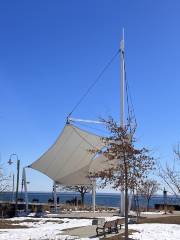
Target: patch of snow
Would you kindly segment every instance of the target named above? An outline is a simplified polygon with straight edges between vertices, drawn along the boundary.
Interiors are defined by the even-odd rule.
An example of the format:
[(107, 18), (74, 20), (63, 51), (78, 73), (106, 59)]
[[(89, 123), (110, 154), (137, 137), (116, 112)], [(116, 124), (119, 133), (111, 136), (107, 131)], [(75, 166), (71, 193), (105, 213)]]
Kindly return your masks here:
[[(77, 213), (89, 213), (93, 212), (93, 211), (83, 210), (73, 210), (70, 212)], [(99, 212), (97, 211), (95, 211), (95, 212)]]
[[(0, 239), (3, 240), (45, 240), (49, 239), (54, 240), (67, 240), (80, 239), (75, 236), (62, 235), (62, 230), (77, 227), (92, 225), (92, 219), (76, 219), (62, 218), (64, 219), (56, 218), (36, 218), (37, 222), (28, 222), (27, 220), (31, 219), (33, 221), (34, 219), (27, 217), (20, 217), (11, 219), (12, 223), (18, 220), (20, 225), (24, 225), (30, 228), (22, 229), (0, 229)], [(135, 224), (129, 225), (129, 228), (139, 232), (132, 233), (131, 236), (135, 240), (180, 240), (180, 225), (172, 224), (154, 224), (149, 223), (145, 224)], [(106, 221), (113, 220), (122, 217), (114, 216), (112, 217), (105, 217)], [(87, 238), (81, 238), (81, 240), (90, 240)], [(99, 238), (95, 238), (92, 240), (96, 240)]]
[(139, 231), (132, 234), (131, 237), (133, 237), (134, 240), (179, 240), (180, 238), (180, 225), (172, 224), (152, 224), (148, 223), (146, 224), (137, 224), (129, 225), (129, 228), (134, 230)]
[[(7, 218), (6, 220), (14, 222), (12, 221), (19, 221), (19, 222), (28, 220), (32, 220), (32, 221), (37, 218), (27, 217), (14, 217), (12, 218)], [(38, 218), (37, 220), (39, 220)]]
[(28, 217), (35, 217), (35, 214), (37, 213), (33, 212), (31, 213), (30, 214), (29, 212)]
[[(34, 220), (31, 218), (19, 217), (21, 218), (15, 218), (11, 219), (12, 223), (14, 221), (22, 221), (18, 224), (23, 225), (28, 227), (30, 228), (22, 229), (0, 229), (0, 239), (3, 240), (26, 240), (24, 239), (31, 240), (44, 240), (49, 239), (53, 240), (78, 239), (80, 239), (78, 237), (74, 237), (65, 235), (60, 235), (62, 234), (62, 230), (77, 227), (92, 225), (92, 220), (90, 219), (70, 219), (66, 218), (62, 219), (58, 218), (45, 218), (35, 219), (40, 221), (36, 222), (26, 222), (27, 218), (28, 219)], [(54, 220), (58, 220), (55, 223)], [(49, 221), (52, 220), (52, 222)], [(63, 221), (63, 223), (60, 222)]]
[(124, 217), (117, 216), (114, 216), (110, 217), (104, 217), (105, 221), (112, 221), (118, 219), (123, 219)]
[(155, 212), (141, 212), (141, 214), (152, 215), (157, 215), (155, 214), (159, 215), (163, 215), (165, 213), (162, 211), (158, 211), (160, 212), (153, 211)]
[[(149, 212), (146, 211), (142, 212), (144, 211), (140, 212), (140, 214), (145, 215), (162, 215), (166, 213), (163, 211), (147, 211)], [(136, 212), (134, 211), (130, 211), (130, 215), (135, 215), (136, 217)]]
[(99, 238), (82, 238), (79, 240), (99, 240)]

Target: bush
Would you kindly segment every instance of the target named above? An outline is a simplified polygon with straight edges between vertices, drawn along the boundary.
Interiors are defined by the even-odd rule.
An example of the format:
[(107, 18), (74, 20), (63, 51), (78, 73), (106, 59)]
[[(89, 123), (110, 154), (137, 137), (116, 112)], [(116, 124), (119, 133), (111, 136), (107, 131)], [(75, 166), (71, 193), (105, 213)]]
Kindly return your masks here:
[(7, 217), (5, 218), (7, 218), (16, 216), (15, 215), (15, 205), (10, 204), (6, 203), (5, 204), (1, 204), (0, 207), (1, 218)]
[(172, 206), (169, 206), (167, 209), (169, 213), (174, 213), (172, 212), (176, 209)]

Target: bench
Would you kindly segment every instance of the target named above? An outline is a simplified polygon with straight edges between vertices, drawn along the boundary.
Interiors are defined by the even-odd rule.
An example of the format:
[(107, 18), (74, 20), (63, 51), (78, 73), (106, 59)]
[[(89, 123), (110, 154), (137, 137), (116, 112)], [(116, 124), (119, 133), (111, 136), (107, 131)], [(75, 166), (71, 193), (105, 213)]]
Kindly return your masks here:
[(106, 220), (102, 226), (97, 226), (96, 230), (97, 236), (101, 235), (105, 235), (103, 236), (105, 237), (107, 233), (114, 233), (112, 232), (118, 233), (118, 228), (121, 229), (121, 225), (124, 223), (124, 219), (117, 219), (115, 220), (107, 221)]
[(118, 226), (121, 231), (122, 224), (124, 224), (125, 219), (124, 218), (121, 218), (116, 220), (117, 222), (117, 228)]

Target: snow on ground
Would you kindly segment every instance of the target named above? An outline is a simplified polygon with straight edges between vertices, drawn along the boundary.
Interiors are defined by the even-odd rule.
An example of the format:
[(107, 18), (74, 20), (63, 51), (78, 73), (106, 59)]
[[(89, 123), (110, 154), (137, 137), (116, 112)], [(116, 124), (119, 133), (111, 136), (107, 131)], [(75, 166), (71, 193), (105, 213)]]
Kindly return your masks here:
[(121, 219), (125, 217), (113, 216), (111, 217), (104, 217), (105, 221), (114, 221), (112, 220)]
[(141, 212), (141, 214), (150, 215), (162, 215), (166, 212), (162, 211), (158, 211), (160, 212), (153, 211), (155, 212)]
[[(147, 211), (149, 212), (146, 211), (144, 212), (140, 212), (141, 215), (162, 215), (166, 213), (163, 211)], [(136, 217), (136, 212), (134, 211), (130, 211), (130, 215), (135, 215)]]
[(172, 224), (152, 224), (149, 223), (145, 224), (137, 224), (129, 225), (129, 228), (135, 230), (139, 231), (132, 234), (131, 237), (136, 240), (179, 240), (180, 238), (180, 225)]
[[(78, 236), (77, 238), (65, 235), (61, 235), (63, 229), (67, 229), (76, 227), (92, 225), (92, 220), (90, 219), (70, 219), (66, 218), (62, 219), (56, 218), (44, 218), (36, 219), (20, 217), (18, 218), (13, 218), (12, 221), (22, 221), (18, 224), (23, 225), (28, 227), (30, 228), (20, 229), (0, 229), (0, 239), (3, 240), (42, 240), (53, 239), (57, 240), (74, 239), (78, 239)], [(40, 220), (37, 222), (24, 222), (29, 219), (34, 220)], [(51, 220), (52, 222), (48, 221)]]
[[(62, 218), (64, 219), (56, 218), (39, 218), (21, 217), (16, 218), (11, 218), (12, 224), (17, 224), (24, 225), (30, 228), (18, 229), (0, 229), (0, 239), (3, 240), (48, 240), (46, 239), (55, 240), (65, 240), (80, 239), (77, 237), (73, 236), (61, 235), (63, 234), (62, 230), (77, 227), (92, 225), (92, 219), (76, 219)], [(172, 224), (154, 224), (148, 223), (146, 224), (135, 224), (129, 225), (129, 229), (136, 230), (137, 232), (132, 233), (131, 237), (135, 240), (180, 240), (180, 225)], [(118, 216), (109, 218), (106, 218), (106, 220), (112, 220)], [(88, 240), (88, 238), (83, 238), (80, 240)], [(34, 223), (33, 220), (37, 220)]]

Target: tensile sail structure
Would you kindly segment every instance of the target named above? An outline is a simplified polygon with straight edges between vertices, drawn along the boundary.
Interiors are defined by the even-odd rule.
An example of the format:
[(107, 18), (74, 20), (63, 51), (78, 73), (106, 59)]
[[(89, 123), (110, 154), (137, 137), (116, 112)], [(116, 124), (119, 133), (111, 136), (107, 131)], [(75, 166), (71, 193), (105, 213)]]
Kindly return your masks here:
[[(29, 167), (30, 167), (43, 173), (57, 183), (68, 186), (79, 185), (88, 185), (92, 184), (91, 180), (89, 177), (89, 173), (91, 170), (91, 166), (95, 159), (95, 153), (91, 150), (101, 150), (104, 146), (100, 136), (88, 132), (68, 123), (65, 126), (62, 132), (54, 144), (36, 161), (32, 163)], [(93, 165), (96, 172), (102, 167), (98, 164)], [(97, 161), (100, 162), (100, 160)]]
[[(104, 148), (105, 147), (100, 136), (86, 131), (79, 128), (73, 124), (67, 123), (62, 131), (60, 135), (52, 146), (38, 159), (29, 166), (31, 168), (39, 171), (46, 175), (50, 178), (57, 184), (68, 186), (87, 185), (92, 185), (93, 191), (93, 208), (95, 211), (95, 178), (91, 179), (92, 173), (96, 173), (100, 171), (108, 169), (112, 166), (107, 159), (103, 154), (97, 156), (96, 152)], [(116, 165), (117, 160), (112, 162)]]
[[(55, 184), (57, 183), (63, 185), (69, 186), (76, 185), (89, 185), (93, 183), (92, 179), (90, 178), (89, 173), (96, 172), (107, 169), (112, 168), (112, 166), (103, 154), (97, 156), (95, 152), (105, 147), (101, 139), (101, 136), (88, 132), (79, 128), (71, 123), (68, 122), (65, 126), (62, 132), (54, 144), (38, 159), (29, 166), (31, 168), (39, 171), (43, 173), (53, 180)], [(120, 123), (121, 127), (124, 127), (124, 86), (125, 74), (124, 51), (124, 35), (121, 44), (120, 49), (114, 56), (99, 75), (95, 82), (89, 87), (87, 91), (80, 100), (74, 109), (75, 109), (99, 79), (105, 71), (110, 65), (117, 55), (120, 53), (121, 57), (121, 95), (120, 118)], [(124, 213), (124, 192), (122, 188), (121, 195), (121, 210), (122, 216)], [(116, 165), (120, 159), (116, 160), (112, 163)]]

